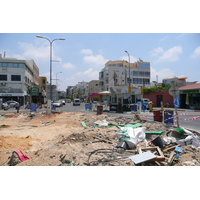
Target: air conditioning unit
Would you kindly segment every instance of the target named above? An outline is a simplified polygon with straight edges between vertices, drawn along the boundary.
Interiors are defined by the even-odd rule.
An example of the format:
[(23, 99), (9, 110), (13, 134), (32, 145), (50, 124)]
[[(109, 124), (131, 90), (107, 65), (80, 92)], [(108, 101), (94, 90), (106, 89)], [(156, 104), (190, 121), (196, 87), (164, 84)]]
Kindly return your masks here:
[(5, 86), (7, 84), (5, 83), (1, 83), (2, 86)]

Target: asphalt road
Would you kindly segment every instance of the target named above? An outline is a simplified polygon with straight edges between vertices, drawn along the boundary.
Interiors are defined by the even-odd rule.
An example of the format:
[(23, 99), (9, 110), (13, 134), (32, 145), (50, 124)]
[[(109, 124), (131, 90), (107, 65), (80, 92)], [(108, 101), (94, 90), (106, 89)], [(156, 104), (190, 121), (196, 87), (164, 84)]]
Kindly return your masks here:
[[(179, 125), (188, 129), (196, 130), (196, 131), (200, 132), (200, 112), (195, 112), (192, 110), (181, 110), (181, 108), (178, 112), (179, 121)], [(67, 104), (62, 107), (57, 107), (56, 109), (57, 111), (70, 112), (77, 112), (92, 113), (96, 113), (98, 112), (94, 111), (85, 110), (85, 104), (83, 103), (82, 102), (80, 106), (73, 106), (73, 104), (71, 103), (65, 103)], [(116, 116), (133, 117), (134, 115), (135, 114), (130, 112), (122, 113), (115, 113), (103, 112), (103, 114), (111, 115)], [(141, 112), (141, 117), (150, 121), (153, 121), (154, 117), (153, 116), (153, 112), (145, 111), (147, 112)], [(0, 115), (6, 113), (17, 113), (17, 110), (14, 108), (10, 108), (8, 111), (0, 110)], [(30, 113), (30, 110), (28, 109), (24, 109), (23, 106), (21, 106), (19, 112), (20, 113)], [(45, 107), (41, 109), (37, 109), (37, 112), (44, 111), (46, 111)], [(174, 120), (176, 117), (177, 116), (174, 116)]]

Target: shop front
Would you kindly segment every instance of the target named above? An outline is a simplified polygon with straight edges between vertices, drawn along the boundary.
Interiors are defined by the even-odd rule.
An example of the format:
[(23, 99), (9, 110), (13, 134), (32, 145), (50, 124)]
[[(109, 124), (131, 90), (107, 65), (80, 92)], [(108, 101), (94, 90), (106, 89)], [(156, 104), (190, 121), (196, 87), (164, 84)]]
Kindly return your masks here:
[(194, 84), (178, 88), (180, 89), (180, 108), (186, 108), (191, 109), (200, 110), (200, 83), (195, 83), (197, 84)]

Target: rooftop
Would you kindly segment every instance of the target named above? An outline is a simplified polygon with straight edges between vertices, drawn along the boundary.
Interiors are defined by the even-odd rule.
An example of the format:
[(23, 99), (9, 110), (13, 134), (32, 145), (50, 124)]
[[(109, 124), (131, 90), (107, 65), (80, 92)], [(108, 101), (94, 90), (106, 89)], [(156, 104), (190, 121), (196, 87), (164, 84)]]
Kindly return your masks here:
[(193, 84), (185, 86), (178, 88), (181, 90), (189, 90), (196, 89), (200, 89), (200, 83), (196, 83), (194, 84)]

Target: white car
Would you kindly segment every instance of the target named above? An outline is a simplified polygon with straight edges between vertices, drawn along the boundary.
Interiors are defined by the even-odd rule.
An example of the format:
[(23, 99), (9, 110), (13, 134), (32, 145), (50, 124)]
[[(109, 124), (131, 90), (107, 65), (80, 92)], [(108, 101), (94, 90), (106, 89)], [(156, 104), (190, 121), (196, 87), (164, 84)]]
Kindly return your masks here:
[(61, 101), (64, 106), (66, 103), (67, 102), (63, 99), (59, 100)]
[(57, 100), (58, 101), (53, 101), (52, 105), (55, 105), (57, 107), (62, 107), (63, 105), (61, 101)]
[(9, 107), (17, 107), (15, 106), (19, 105), (19, 103), (15, 101), (8, 101), (4, 103), (7, 103)]

